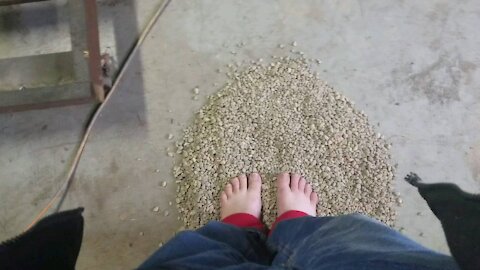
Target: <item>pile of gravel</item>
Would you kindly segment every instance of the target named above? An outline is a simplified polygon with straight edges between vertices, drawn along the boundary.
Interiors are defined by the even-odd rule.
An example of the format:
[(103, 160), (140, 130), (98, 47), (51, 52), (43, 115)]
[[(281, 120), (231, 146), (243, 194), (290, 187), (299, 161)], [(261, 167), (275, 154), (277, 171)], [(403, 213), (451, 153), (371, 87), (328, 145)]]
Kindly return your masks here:
[(305, 58), (293, 59), (283, 57), (267, 66), (257, 62), (241, 72), (231, 73), (231, 79), (220, 91), (213, 95), (196, 116), (193, 124), (186, 129), (183, 140), (177, 143), (179, 158), (174, 170), (177, 184), (177, 204), (181, 219), (187, 229), (195, 229), (219, 217), (219, 195), (228, 181), (235, 176), (259, 171), (263, 179), (262, 192), (264, 222), (271, 224), (276, 216), (276, 199), (275, 176), (282, 171), (297, 172), (305, 176), (319, 196), (320, 201), (317, 207), (318, 215), (325, 216), (361, 212), (393, 226), (394, 219), (396, 195), (392, 193), (393, 170), (390, 164), (389, 146), (379, 134), (369, 125), (366, 115), (354, 108), (353, 103), (318, 78), (309, 68), (309, 63)]

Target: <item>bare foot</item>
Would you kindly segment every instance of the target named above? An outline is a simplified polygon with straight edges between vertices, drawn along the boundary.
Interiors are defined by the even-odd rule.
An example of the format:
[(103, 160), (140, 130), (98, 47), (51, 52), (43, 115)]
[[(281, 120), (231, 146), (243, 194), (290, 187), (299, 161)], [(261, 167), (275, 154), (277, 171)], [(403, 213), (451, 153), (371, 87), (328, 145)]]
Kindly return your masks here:
[(261, 207), (261, 176), (257, 173), (253, 173), (248, 176), (248, 181), (246, 175), (241, 175), (232, 179), (225, 187), (224, 191), (221, 194), (220, 203), (221, 207), (220, 211), (221, 215), (221, 220), (233, 214), (240, 213), (248, 213), (260, 219)]
[(312, 216), (316, 216), (316, 206), (318, 202), (318, 196), (312, 189), (311, 185), (301, 176), (297, 174), (282, 173), (277, 176), (277, 198), (278, 216), (279, 216), (288, 211), (295, 210), (304, 212)]

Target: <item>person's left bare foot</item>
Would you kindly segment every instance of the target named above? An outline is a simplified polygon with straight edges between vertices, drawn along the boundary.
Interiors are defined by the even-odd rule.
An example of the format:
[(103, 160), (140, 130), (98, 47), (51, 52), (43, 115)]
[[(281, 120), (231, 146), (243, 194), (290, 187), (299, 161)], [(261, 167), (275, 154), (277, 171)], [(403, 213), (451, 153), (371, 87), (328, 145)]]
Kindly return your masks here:
[(251, 173), (248, 177), (245, 175), (241, 175), (232, 179), (225, 187), (224, 191), (221, 193), (220, 200), (221, 210), (220, 208), (221, 220), (233, 214), (242, 213), (247, 213), (259, 218), (261, 213), (261, 176), (257, 173)]

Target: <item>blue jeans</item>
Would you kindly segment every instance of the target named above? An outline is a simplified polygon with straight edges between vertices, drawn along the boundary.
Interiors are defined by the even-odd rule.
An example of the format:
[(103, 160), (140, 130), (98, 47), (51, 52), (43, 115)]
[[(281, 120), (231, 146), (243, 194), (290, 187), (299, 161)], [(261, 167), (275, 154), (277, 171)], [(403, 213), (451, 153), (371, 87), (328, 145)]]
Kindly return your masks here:
[(410, 269), (459, 269), (451, 257), (432, 251), (409, 239), (381, 223), (359, 214), (354, 214), (337, 217), (305, 217), (287, 220), (280, 222), (268, 237), (263, 233), (254, 229), (245, 229), (218, 222), (211, 222), (196, 231), (185, 231), (180, 233), (158, 250), (146, 261), (138, 269), (283, 269), (366, 269), (372, 270), (381, 269)]

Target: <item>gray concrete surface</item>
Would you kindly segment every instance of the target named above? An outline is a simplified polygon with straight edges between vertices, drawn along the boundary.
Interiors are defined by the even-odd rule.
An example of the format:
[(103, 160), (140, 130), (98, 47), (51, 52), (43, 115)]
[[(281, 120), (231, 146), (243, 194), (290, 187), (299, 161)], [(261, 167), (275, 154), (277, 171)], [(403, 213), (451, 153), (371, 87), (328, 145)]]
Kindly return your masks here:
[[(324, 60), (318, 69), (324, 79), (355, 102), (358, 108), (365, 111), (376, 128), (393, 143), (392, 158), (397, 167), (396, 178), (398, 191), (402, 194), (404, 203), (398, 210), (397, 228), (404, 227), (406, 235), (435, 250), (448, 253), (441, 227), (417, 192), (401, 180), (408, 171), (416, 171), (428, 182), (455, 182), (467, 192), (480, 192), (480, 73), (479, 69), (480, 7), (473, 1), (219, 1), (173, 1), (151, 32), (118, 90), (96, 125), (77, 172), (75, 180), (63, 208), (84, 206), (86, 222), (83, 246), (78, 261), (78, 269), (129, 269), (136, 266), (180, 228), (174, 208), (168, 218), (151, 210), (158, 205), (162, 212), (175, 197), (175, 185), (170, 171), (174, 161), (166, 155), (165, 148), (173, 145), (165, 137), (170, 132), (177, 138), (204, 102), (207, 95), (216, 91), (215, 83), (224, 84), (226, 76), (215, 71), (229, 63), (286, 54), (277, 45), (298, 41), (298, 48), (309, 56)], [(91, 105), (71, 107), (0, 115), (0, 238), (4, 239), (21, 231), (48, 200), (60, 184), (80, 136)], [(122, 1), (101, 1), (102, 50), (112, 49), (119, 58), (124, 56), (137, 32), (151, 15), (156, 1)], [(201, 90), (201, 100), (193, 101), (191, 89), (197, 85)], [(160, 181), (168, 181), (166, 189), (159, 185)], [(236, 47), (241, 41), (247, 44), (241, 48)]]

